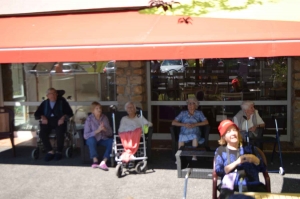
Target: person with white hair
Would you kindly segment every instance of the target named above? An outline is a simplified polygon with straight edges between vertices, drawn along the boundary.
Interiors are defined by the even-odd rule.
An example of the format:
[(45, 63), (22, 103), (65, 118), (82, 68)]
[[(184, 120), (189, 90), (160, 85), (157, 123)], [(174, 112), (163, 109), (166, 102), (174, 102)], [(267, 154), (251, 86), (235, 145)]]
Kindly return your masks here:
[[(172, 121), (172, 125), (181, 127), (179, 136), (178, 147), (179, 148), (185, 145), (186, 142), (192, 141), (192, 146), (194, 147), (198, 147), (198, 141), (200, 145), (201, 144), (206, 140), (201, 139), (201, 133), (199, 128), (197, 127), (202, 126), (204, 126), (208, 124), (208, 120), (207, 119), (204, 115), (202, 111), (198, 110), (197, 109), (199, 105), (199, 104), (198, 100), (194, 97), (189, 97), (191, 98), (188, 98), (186, 102), (187, 102), (188, 110), (181, 111), (179, 115)], [(196, 157), (193, 157), (193, 160), (197, 160)]]
[(132, 102), (130, 101), (125, 104), (124, 108), (126, 111), (128, 115), (123, 117), (122, 117), (118, 131), (122, 144), (124, 148), (124, 151), (121, 156), (122, 161), (127, 163), (128, 162), (133, 158), (134, 158), (134, 154), (137, 152), (140, 142), (141, 135), (143, 130), (142, 131), (143, 128), (152, 126), (152, 123), (147, 120), (144, 116), (138, 116), (136, 113), (136, 105)]
[[(249, 137), (251, 138), (260, 136), (258, 130), (258, 128), (263, 128), (265, 127), (265, 123), (264, 122), (260, 116), (258, 112), (254, 107), (254, 102), (250, 101), (244, 101), (241, 106), (241, 110), (234, 116), (233, 121), (237, 126), (240, 130), (243, 137), (245, 140), (247, 130), (246, 128), (248, 125)], [(245, 116), (247, 119), (247, 120), (244, 118)], [(247, 122), (247, 126), (246, 124)]]

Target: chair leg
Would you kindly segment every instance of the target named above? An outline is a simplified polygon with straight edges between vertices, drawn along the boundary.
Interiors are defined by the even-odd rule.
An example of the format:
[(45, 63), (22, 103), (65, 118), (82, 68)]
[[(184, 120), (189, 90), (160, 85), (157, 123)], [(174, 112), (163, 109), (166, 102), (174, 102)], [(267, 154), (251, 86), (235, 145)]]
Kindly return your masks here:
[(274, 154), (276, 153), (276, 149), (277, 143), (274, 143), (272, 154), (271, 158), (271, 162), (273, 162)]
[(16, 151), (14, 141), (14, 137), (13, 133), (10, 137), (11, 142), (12, 146), (13, 153), (13, 157), (16, 157)]

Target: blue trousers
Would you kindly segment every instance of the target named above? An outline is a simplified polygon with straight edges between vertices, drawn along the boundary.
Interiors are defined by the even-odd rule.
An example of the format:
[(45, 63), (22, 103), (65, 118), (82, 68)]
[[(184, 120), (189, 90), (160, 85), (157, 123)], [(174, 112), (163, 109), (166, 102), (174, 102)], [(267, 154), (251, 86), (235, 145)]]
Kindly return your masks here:
[(97, 147), (98, 146), (102, 146), (106, 147), (106, 149), (103, 158), (105, 158), (109, 159), (111, 154), (112, 150), (113, 139), (111, 138), (107, 138), (109, 139), (97, 141), (95, 137), (91, 137), (86, 140), (86, 144), (87, 144), (89, 148), (90, 156), (91, 159), (96, 157), (97, 158), (98, 158)]

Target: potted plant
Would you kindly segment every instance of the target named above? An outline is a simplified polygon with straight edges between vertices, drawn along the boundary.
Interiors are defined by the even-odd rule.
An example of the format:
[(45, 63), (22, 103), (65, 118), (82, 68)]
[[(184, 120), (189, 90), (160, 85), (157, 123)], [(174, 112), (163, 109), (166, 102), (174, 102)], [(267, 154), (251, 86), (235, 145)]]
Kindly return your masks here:
[(286, 84), (287, 80), (287, 71), (288, 71), (287, 67), (286, 62), (273, 62), (271, 65), (272, 70), (273, 70), (271, 78), (273, 79), (273, 87), (276, 88), (282, 87)]

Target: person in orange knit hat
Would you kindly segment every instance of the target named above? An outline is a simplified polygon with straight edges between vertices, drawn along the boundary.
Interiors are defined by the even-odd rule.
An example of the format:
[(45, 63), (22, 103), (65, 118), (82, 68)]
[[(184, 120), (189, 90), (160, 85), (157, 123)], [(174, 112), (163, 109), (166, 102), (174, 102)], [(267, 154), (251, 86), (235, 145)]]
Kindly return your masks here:
[(266, 171), (266, 166), (264, 163), (262, 158), (257, 151), (255, 147), (251, 146), (251, 145), (243, 147), (242, 144), (242, 137), (236, 124), (229, 120), (223, 120), (220, 124), (218, 128), (221, 137), (219, 141), (220, 146), (216, 149), (215, 156), (215, 170), (218, 176), (222, 178), (220, 194), (220, 199), (227, 198), (235, 193), (233, 192), (238, 190), (239, 180), (241, 176), (240, 176), (238, 171), (243, 170), (247, 173), (242, 182), (243, 191), (256, 192), (266, 192), (265, 185), (260, 182), (259, 177), (259, 172)]

